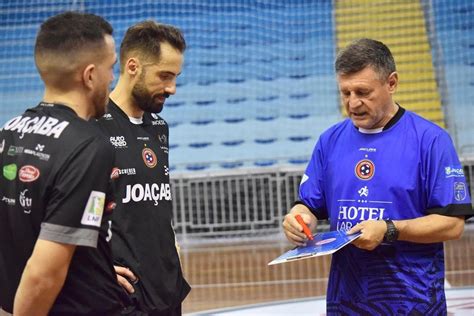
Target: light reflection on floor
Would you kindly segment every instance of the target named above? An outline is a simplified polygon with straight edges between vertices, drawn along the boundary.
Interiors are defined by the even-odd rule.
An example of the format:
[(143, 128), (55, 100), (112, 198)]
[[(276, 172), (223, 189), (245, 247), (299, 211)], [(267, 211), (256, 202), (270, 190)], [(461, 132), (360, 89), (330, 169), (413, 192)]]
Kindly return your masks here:
[[(262, 316), (269, 315), (296, 315), (300, 316), (309, 315), (316, 315), (325, 316), (325, 301), (323, 296), (318, 298), (310, 298), (288, 301), (259, 304), (248, 306), (242, 306), (238, 308), (232, 308), (208, 311), (192, 314), (185, 314), (191, 316), (217, 315), (222, 316), (252, 316), (257, 315)], [(448, 309), (448, 315), (457, 316), (474, 316), (474, 287), (469, 288), (452, 288), (446, 290)]]

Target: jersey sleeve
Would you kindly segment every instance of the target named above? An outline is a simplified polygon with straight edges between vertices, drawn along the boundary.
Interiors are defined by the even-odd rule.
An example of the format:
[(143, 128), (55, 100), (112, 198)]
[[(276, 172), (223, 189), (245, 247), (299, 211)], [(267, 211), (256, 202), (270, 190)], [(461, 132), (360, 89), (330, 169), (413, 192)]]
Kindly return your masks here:
[(468, 187), (466, 181), (463, 168), (460, 162), (451, 139), (447, 133), (443, 132), (436, 136), (430, 145), (429, 152), (426, 163), (426, 179), (427, 177), (426, 187), (428, 207), (426, 211), (429, 214), (437, 214), (449, 216), (466, 216), (466, 218), (474, 215), (472, 210)]
[(108, 144), (97, 139), (92, 139), (78, 147), (59, 168), (58, 172), (48, 189), (46, 210), (39, 237), (40, 239), (81, 246), (96, 247), (103, 214), (107, 188), (113, 161), (114, 154)]
[(323, 181), (323, 175), (324, 171), (323, 166), (323, 155), (321, 143), (321, 140), (319, 140), (314, 150), (310, 161), (301, 180), (299, 191), (299, 196), (300, 200), (296, 203), (301, 203), (308, 207), (318, 219), (327, 219), (328, 217), (325, 200)]

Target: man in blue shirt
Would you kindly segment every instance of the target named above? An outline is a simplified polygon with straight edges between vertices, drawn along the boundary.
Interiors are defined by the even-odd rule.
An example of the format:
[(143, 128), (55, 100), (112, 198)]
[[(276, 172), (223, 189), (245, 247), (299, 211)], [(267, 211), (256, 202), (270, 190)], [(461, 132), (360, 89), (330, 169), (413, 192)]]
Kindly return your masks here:
[(300, 186), (300, 199), (286, 216), (283, 225), (287, 238), (296, 245), (303, 245), (306, 237), (294, 216), (300, 214), (314, 232), (318, 219), (329, 219), (331, 230), (342, 230), (350, 233), (361, 232), (362, 236), (333, 255), (327, 293), (327, 315), (354, 314), (383, 315), (445, 315), (447, 311), (444, 290), (444, 262), (443, 241), (460, 238), (463, 231), (465, 218), (473, 215), (468, 189), (462, 168), (449, 135), (440, 127), (403, 108), (392, 99), (398, 85), (398, 76), (392, 54), (383, 43), (369, 39), (359, 39), (338, 53), (335, 65), (341, 98), (349, 118), (331, 127), (320, 136)]

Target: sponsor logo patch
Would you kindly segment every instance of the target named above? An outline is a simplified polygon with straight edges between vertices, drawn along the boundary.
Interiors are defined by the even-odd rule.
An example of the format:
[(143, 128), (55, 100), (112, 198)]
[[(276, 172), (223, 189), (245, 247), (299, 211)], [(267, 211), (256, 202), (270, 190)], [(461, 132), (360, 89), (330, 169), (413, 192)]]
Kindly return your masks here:
[(363, 196), (368, 197), (369, 193), (369, 190), (367, 186), (365, 186), (360, 189), (358, 191), (359, 196), (361, 197)]
[(373, 162), (371, 160), (367, 159), (363, 159), (356, 164), (355, 169), (355, 174), (359, 179), (364, 180), (369, 180), (374, 176), (375, 170), (375, 166)]
[(149, 148), (144, 148), (142, 151), (142, 157), (144, 162), (146, 166), (150, 168), (154, 168), (156, 166), (157, 162), (157, 158), (155, 153)]
[(11, 164), (3, 166), (3, 175), (6, 179), (11, 181), (15, 180), (17, 173), (17, 165), (15, 164)]
[(24, 183), (33, 182), (39, 178), (40, 174), (40, 173), (39, 169), (31, 165), (26, 165), (22, 167), (21, 167), (18, 174), (19, 174), (19, 180)]
[[(39, 151), (33, 150), (26, 148), (24, 150), (24, 154), (26, 154), (34, 156), (40, 159), (41, 160), (48, 161), (50, 157), (50, 155), (45, 153), (41, 152), (43, 150)], [(35, 147), (38, 148), (38, 145)], [(44, 147), (45, 146), (41, 147), (44, 148)]]
[(23, 153), (24, 149), (24, 147), (15, 146), (11, 145), (8, 150), (7, 155), (12, 156), (19, 155)]
[(24, 213), (29, 214), (31, 213), (32, 203), (32, 199), (29, 195), (28, 193), (28, 189), (24, 189), (26, 190), (21, 191), (18, 199), (21, 206), (23, 207)]
[(155, 121), (151, 121), (152, 125), (157, 126), (161, 126), (165, 125), (165, 121), (163, 120), (153, 120)]
[(130, 168), (120, 169), (116, 167), (114, 167), (111, 172), (111, 176), (110, 177), (111, 179), (115, 179), (119, 178), (120, 175), (135, 175), (136, 173), (136, 169), (134, 168)]
[(127, 143), (124, 136), (111, 136), (109, 139), (110, 143), (116, 148), (125, 148), (127, 147)]
[(457, 201), (463, 201), (466, 197), (466, 187), (464, 183), (462, 182), (455, 182), (454, 185), (454, 196)]
[(105, 193), (98, 191), (91, 191), (89, 198), (87, 203), (81, 220), (81, 224), (86, 225), (100, 227), (103, 213), (104, 209), (105, 199)]
[(116, 207), (116, 203), (114, 201), (110, 201), (110, 203), (109, 201), (105, 208), (105, 212), (108, 213), (114, 212), (113, 211)]
[(2, 202), (4, 202), (8, 205), (10, 206), (14, 206), (16, 204), (16, 200), (12, 198), (10, 198), (3, 196), (2, 198)]
[(166, 144), (167, 142), (167, 137), (164, 133), (163, 135), (158, 135), (158, 138), (161, 143)]
[(445, 166), (445, 172), (446, 178), (453, 177), (464, 177), (464, 170), (461, 168), (455, 168), (451, 166), (447, 166), (446, 168)]

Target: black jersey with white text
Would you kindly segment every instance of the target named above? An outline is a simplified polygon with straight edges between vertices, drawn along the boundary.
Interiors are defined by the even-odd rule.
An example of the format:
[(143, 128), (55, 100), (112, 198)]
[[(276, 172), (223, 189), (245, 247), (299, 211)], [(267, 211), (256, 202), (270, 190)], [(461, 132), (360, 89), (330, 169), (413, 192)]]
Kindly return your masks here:
[(97, 122), (115, 149), (115, 160), (111, 178), (113, 183), (116, 206), (114, 212), (112, 247), (115, 264), (130, 268), (139, 280), (134, 286), (136, 291), (133, 296), (137, 298), (139, 306), (145, 311), (162, 310), (179, 306), (191, 289), (183, 277), (175, 242), (175, 236), (172, 224), (172, 198), (169, 178), (168, 155), (168, 125), (158, 114), (145, 113), (141, 124), (133, 124), (129, 118), (114, 102), (110, 101), (107, 113)]
[(123, 292), (116, 280), (108, 240), (110, 225), (110, 214), (104, 211), (105, 195), (113, 159), (113, 150), (102, 138), (99, 130), (90, 123), (78, 117), (74, 111), (68, 107), (60, 104), (40, 103), (37, 107), (29, 109), (23, 114), (8, 121), (0, 133), (0, 163), (2, 171), (0, 182), (0, 306), (8, 312), (12, 312), (15, 292), (19, 284), (24, 267), (32, 252), (37, 239), (45, 240), (77, 246), (73, 255), (65, 282), (51, 310), (49, 315), (111, 315), (121, 310), (120, 296)]

